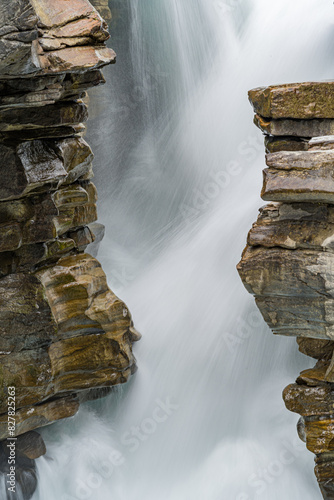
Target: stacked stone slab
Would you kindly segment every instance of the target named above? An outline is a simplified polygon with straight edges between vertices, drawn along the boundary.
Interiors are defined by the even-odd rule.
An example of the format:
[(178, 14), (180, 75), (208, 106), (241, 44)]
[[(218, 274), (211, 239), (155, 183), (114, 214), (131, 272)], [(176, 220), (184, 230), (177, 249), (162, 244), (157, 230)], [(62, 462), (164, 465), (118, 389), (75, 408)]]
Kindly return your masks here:
[[(8, 388), (15, 387), (16, 423), (14, 435), (20, 437), (17, 442), (18, 453), (21, 458), (17, 466), (17, 479), (21, 484), (25, 498), (30, 498), (36, 484), (33, 460), (46, 449), (38, 444), (41, 438), (32, 430), (76, 414), (81, 402), (103, 394), (114, 385), (126, 382), (136, 367), (131, 345), (141, 337), (136, 331), (128, 308), (108, 287), (106, 277), (98, 261), (84, 250), (96, 239), (100, 239), (103, 228), (95, 222), (97, 194), (92, 179), (93, 152), (83, 138), (88, 113), (84, 100), (87, 89), (105, 82), (100, 68), (115, 61), (115, 53), (104, 45), (109, 36), (105, 22), (88, 0), (3, 0), (0, 4), (0, 319), (0, 441), (11, 436), (8, 426)], [(0, 444), (1, 472), (6, 473), (6, 447)], [(6, 493), (0, 492), (1, 499)]]
[(315, 367), (301, 373), (296, 382), (285, 389), (284, 398), (287, 408), (301, 415), (298, 427), (300, 437), (305, 441), (308, 449), (316, 454), (316, 473), (324, 499), (334, 499), (334, 254), (334, 82), (291, 84), (254, 89), (249, 92), (249, 99), (256, 113), (254, 123), (265, 133), (266, 161), (267, 167), (263, 173), (262, 199), (271, 202), (262, 208), (257, 221), (249, 232), (246, 248), (238, 265), (238, 271), (247, 290), (254, 295), (257, 304), (264, 318), (275, 334), (296, 336), (301, 352), (317, 360)]

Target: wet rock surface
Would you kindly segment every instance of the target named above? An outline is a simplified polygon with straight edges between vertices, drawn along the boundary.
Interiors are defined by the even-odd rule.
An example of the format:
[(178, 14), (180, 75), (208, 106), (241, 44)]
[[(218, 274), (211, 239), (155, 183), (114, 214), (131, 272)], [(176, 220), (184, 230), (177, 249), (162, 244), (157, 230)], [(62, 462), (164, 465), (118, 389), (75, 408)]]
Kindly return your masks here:
[[(97, 221), (97, 193), (93, 182), (93, 153), (83, 138), (88, 112), (84, 100), (87, 90), (105, 82), (100, 68), (115, 61), (116, 54), (104, 44), (109, 37), (106, 20), (111, 18), (108, 2), (96, 0), (93, 5), (85, 0), (6, 0), (0, 4), (0, 153), (2, 160), (0, 169), (0, 373), (0, 471), (4, 473), (8, 457), (7, 438), (15, 439), (16, 459), (16, 481), (24, 499), (30, 499), (36, 487), (37, 478), (34, 460), (45, 453), (45, 446), (36, 429), (76, 414), (82, 402), (106, 395), (117, 384), (125, 383), (137, 368), (131, 345), (141, 337), (135, 329), (129, 309), (110, 289), (100, 263), (85, 250), (90, 247), (95, 255), (105, 229)], [(15, 388), (15, 430), (9, 432), (7, 406), (10, 386)], [(0, 497), (17, 498), (0, 491)]]
[(302, 416), (298, 424), (299, 436), (316, 456), (315, 472), (324, 499), (334, 499), (334, 262), (333, 258), (334, 238), (333, 210), (334, 204), (333, 190), (334, 108), (334, 82), (309, 83), (283, 85), (254, 89), (248, 94), (256, 114), (253, 122), (265, 133), (266, 165), (261, 197), (271, 203), (261, 208), (258, 219), (248, 234), (247, 244), (238, 267), (239, 274), (247, 290), (255, 296), (256, 303), (266, 321), (274, 333), (289, 336), (296, 336), (300, 352), (317, 360), (315, 367), (302, 371), (295, 382), (284, 389), (283, 396), (287, 409)]

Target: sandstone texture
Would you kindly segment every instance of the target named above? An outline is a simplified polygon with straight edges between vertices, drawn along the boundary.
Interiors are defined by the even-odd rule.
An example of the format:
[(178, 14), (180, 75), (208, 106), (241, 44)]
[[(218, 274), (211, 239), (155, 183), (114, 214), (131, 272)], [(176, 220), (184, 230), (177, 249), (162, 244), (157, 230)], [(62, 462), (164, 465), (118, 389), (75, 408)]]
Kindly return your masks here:
[(287, 408), (301, 416), (297, 428), (299, 436), (316, 456), (315, 472), (324, 499), (334, 499), (334, 253), (334, 179), (333, 175), (334, 157), (334, 82), (312, 82), (298, 84), (273, 86), (255, 89), (248, 93), (255, 112), (254, 123), (265, 133), (266, 165), (263, 174), (262, 198), (270, 203), (260, 209), (259, 215), (248, 235), (247, 244), (237, 268), (247, 290), (255, 296), (256, 303), (267, 323), (275, 334), (296, 336), (300, 352), (317, 360), (315, 367), (302, 371), (295, 382), (284, 389), (283, 396)]
[[(105, 228), (97, 222), (97, 192), (92, 180), (94, 155), (83, 137), (88, 111), (84, 100), (89, 89), (105, 82), (100, 68), (115, 61), (115, 53), (104, 44), (109, 37), (106, 21), (112, 19), (107, 0), (95, 0), (92, 4), (86, 0), (4, 0), (0, 6), (0, 179), (0, 475), (7, 473), (6, 439), (16, 437), (17, 465), (17, 481), (24, 499), (31, 498), (38, 482), (34, 460), (45, 453), (45, 446), (36, 429), (76, 414), (82, 402), (105, 396), (115, 385), (125, 383), (137, 369), (132, 349), (133, 343), (140, 339), (127, 306), (110, 289), (101, 266), (95, 257)], [(15, 389), (15, 424), (13, 430), (8, 427), (8, 398)], [(8, 495), (0, 491), (0, 498)]]

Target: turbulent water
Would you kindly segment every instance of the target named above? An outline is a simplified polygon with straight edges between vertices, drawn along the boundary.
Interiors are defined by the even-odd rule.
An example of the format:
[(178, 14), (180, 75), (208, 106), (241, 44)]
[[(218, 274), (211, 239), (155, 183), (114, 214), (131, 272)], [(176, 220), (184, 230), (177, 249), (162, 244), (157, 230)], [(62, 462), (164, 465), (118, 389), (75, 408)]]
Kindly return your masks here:
[(321, 499), (313, 473), (313, 457), (296, 438), (297, 416), (286, 411), (280, 393), (311, 361), (297, 352), (295, 340), (275, 337), (269, 332), (234, 270), (245, 242), (246, 234), (257, 213), (264, 161), (263, 139), (252, 123), (252, 111), (247, 100), (247, 90), (258, 85), (333, 78), (333, 11), (331, 0), (275, 0), (117, 0), (109, 2), (114, 13), (112, 44), (118, 54), (118, 65), (105, 71), (109, 83), (91, 95), (91, 120), (87, 138), (96, 152), (96, 183), (101, 195), (100, 214), (108, 232), (99, 256), (109, 277), (110, 286), (127, 302), (143, 340), (135, 346), (139, 370), (131, 382), (105, 399), (83, 406), (76, 417), (43, 430), (48, 454), (37, 461), (40, 486), (33, 500), (300, 500)]

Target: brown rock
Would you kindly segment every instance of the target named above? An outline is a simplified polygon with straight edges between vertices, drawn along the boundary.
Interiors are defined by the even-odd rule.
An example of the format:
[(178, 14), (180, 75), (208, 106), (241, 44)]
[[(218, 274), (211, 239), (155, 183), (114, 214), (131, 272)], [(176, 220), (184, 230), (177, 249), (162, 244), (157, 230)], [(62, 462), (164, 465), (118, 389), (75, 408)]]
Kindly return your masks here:
[(309, 143), (306, 139), (302, 139), (295, 137), (279, 137), (265, 136), (265, 145), (266, 153), (274, 153), (282, 151), (307, 151), (309, 148)]
[(133, 356), (128, 357), (129, 349), (122, 351), (118, 343), (104, 335), (89, 335), (84, 337), (74, 338), (52, 344), (49, 349), (49, 354), (52, 366), (52, 374), (55, 386), (55, 391), (59, 393), (71, 390), (80, 390), (95, 387), (110, 386), (126, 382), (131, 373), (131, 366), (133, 362)]
[[(54, 395), (54, 390), (52, 380), (51, 362), (47, 352), (44, 348), (40, 348), (33, 350), (32, 348), (18, 352), (5, 353), (0, 355), (1, 370), (0, 375), (0, 414), (5, 413), (6, 409), (8, 395), (7, 387), (16, 387), (16, 407), (18, 410), (24, 407), (32, 406), (44, 401)], [(2, 332), (7, 325), (7, 331), (11, 330), (17, 335), (16, 331), (10, 323), (2, 323)], [(22, 313), (17, 313), (17, 322), (24, 317), (24, 308)], [(18, 300), (24, 301), (26, 298), (18, 293)], [(35, 313), (35, 321), (38, 321), (38, 309)], [(44, 333), (44, 339), (48, 335)], [(42, 321), (40, 327), (42, 326)]]
[(283, 399), (288, 410), (299, 414), (304, 417), (330, 415), (334, 413), (334, 393), (329, 385), (310, 387), (306, 385), (291, 384), (283, 391)]
[(308, 450), (316, 454), (320, 454), (325, 452), (334, 450), (334, 420), (330, 419), (324, 419), (322, 420), (314, 420), (310, 421), (306, 420), (305, 424), (306, 436), (307, 439), (306, 444)]
[(324, 500), (331, 500), (334, 495), (334, 457), (333, 452), (328, 452), (318, 455), (316, 458), (316, 462), (315, 473), (319, 483), (320, 487)]
[[(31, 5), (29, 0), (2, 0), (0, 7), (0, 72), (2, 75), (7, 74), (12, 74), (24, 72), (33, 72), (35, 69), (31, 55), (31, 41), (37, 38), (37, 18)], [(22, 34), (20, 39), (19, 34)]]
[(86, 105), (82, 102), (79, 101), (75, 102), (64, 102), (37, 108), (27, 107), (12, 108), (10, 107), (0, 109), (0, 132), (10, 132), (23, 129), (31, 129), (47, 127), (69, 126), (79, 124), (87, 120), (88, 117)]
[(70, 184), (79, 179), (87, 179), (91, 177), (93, 155), (87, 143), (82, 138), (69, 138), (57, 141), (43, 140), (34, 140), (12, 145), (5, 145), (0, 143), (0, 152), (6, 163), (6, 174), (3, 179), (0, 189), (0, 196), (2, 200), (18, 198), (32, 194), (36, 192), (55, 190), (62, 184)]
[[(94, 41), (100, 43), (108, 40), (110, 36), (106, 28), (106, 24), (105, 23), (97, 12), (92, 12), (85, 18), (78, 18), (67, 23), (56, 26), (53, 23), (53, 27), (46, 30), (46, 37), (51, 38), (60, 39), (61, 42), (66, 44), (66, 40), (78, 40), (77, 43), (81, 44), (80, 39), (84, 38), (84, 43), (88, 43)], [(68, 12), (68, 7), (65, 11)]]
[(275, 153), (283, 151), (311, 151), (318, 150), (316, 151), (330, 150), (334, 149), (334, 136), (315, 137), (310, 140), (300, 138), (296, 137), (281, 137), (265, 136), (265, 143), (266, 153)]
[(248, 247), (244, 253), (241, 261), (238, 266), (238, 270), (246, 288), (249, 292), (255, 295), (257, 304), (266, 321), (275, 333), (286, 335), (309, 336), (314, 338), (333, 339), (334, 307), (332, 284), (333, 280), (332, 273), (334, 256), (330, 253), (305, 250), (296, 250), (292, 251), (278, 248)]
[(297, 384), (303, 385), (307, 385), (311, 387), (324, 386), (328, 387), (329, 383), (328, 385), (326, 378), (326, 374), (329, 366), (329, 362), (323, 362), (319, 361), (314, 368), (309, 369), (302, 371), (297, 379)]
[(116, 62), (116, 55), (114, 51), (102, 45), (98, 46), (84, 46), (68, 47), (60, 50), (44, 52), (39, 55), (39, 60), (42, 68), (49, 73), (65, 72), (84, 70), (90, 70), (99, 68)]
[(109, 387), (126, 381), (132, 373), (135, 362), (131, 347), (133, 341), (139, 338), (133, 327), (131, 316), (125, 304), (110, 291), (100, 264), (88, 254), (83, 254), (60, 259), (55, 266), (43, 269), (32, 275), (12, 275), (0, 280), (1, 292), (0, 312), (1, 326), (0, 334), (1, 344), (9, 350), (0, 354), (1, 369), (0, 374), (0, 413), (5, 413), (7, 401), (6, 387), (16, 386), (16, 404), (18, 410), (45, 401), (58, 394), (97, 387)]
[(308, 356), (315, 358), (315, 359), (329, 361), (332, 357), (334, 349), (334, 341), (329, 341), (317, 339), (311, 339), (301, 337), (296, 339), (299, 347), (299, 351)]
[(46, 128), (27, 129), (17, 130), (0, 133), (0, 141), (8, 141), (27, 140), (27, 141), (37, 139), (50, 139), (72, 137), (81, 137), (86, 129), (83, 123), (77, 125), (71, 126), (45, 127)]
[(58, 26), (65, 26), (80, 19), (89, 19), (92, 14), (96, 13), (96, 12), (88, 0), (71, 0), (71, 4), (66, 0), (30, 0), (33, 7), (34, 11), (38, 17), (38, 25), (43, 28), (47, 28), (51, 29)]
[[(10, 2), (6, 0), (0, 12), (3, 19), (0, 31), (0, 71), (2, 75), (16, 77), (24, 75), (38, 75), (47, 73), (76, 72), (81, 72), (85, 69), (91, 69), (98, 68), (115, 61), (115, 56), (114, 52), (105, 47), (104, 43), (109, 37), (106, 24), (98, 13), (87, 0), (72, 0), (70, 7), (68, 0), (14, 0)], [(38, 98), (44, 100), (43, 96)]]
[[(16, 429), (15, 434), (17, 436), (30, 431), (34, 429), (49, 425), (54, 422), (63, 419), (68, 418), (76, 414), (79, 408), (79, 401), (77, 397), (67, 396), (54, 400), (45, 402), (33, 407), (23, 408), (17, 411), (15, 416), (16, 424)], [(0, 416), (0, 439), (6, 439), (8, 436), (8, 414), (4, 414)]]
[(331, 253), (306, 250), (296, 250), (293, 252), (284, 249), (257, 247), (256, 248), (248, 247), (243, 255), (242, 259), (238, 266), (238, 270), (245, 285), (249, 292), (257, 296), (282, 297), (318, 298), (325, 297), (331, 299), (334, 297), (334, 291), (331, 285), (332, 281), (332, 272), (334, 272), (334, 257)]
[(32, 79), (19, 79), (19, 78), (0, 81), (0, 106), (9, 107), (35, 107), (48, 105), (66, 99), (80, 99), (85, 95), (85, 91), (90, 88), (105, 83), (104, 78), (100, 70), (92, 70), (85, 73), (69, 74), (59, 74), (43, 76), (37, 76)]
[(16, 442), (16, 452), (27, 457), (32, 460), (39, 458), (41, 456), (45, 455), (46, 451), (46, 447), (42, 437), (36, 432), (30, 431), (26, 433), (19, 436)]
[(272, 120), (255, 114), (254, 123), (255, 125), (266, 134), (274, 136), (296, 136), (302, 138), (309, 138), (330, 135), (334, 135), (334, 119), (328, 119), (300, 120), (288, 119)]
[[(64, 186), (54, 192), (0, 203), (0, 252), (15, 251), (25, 245), (32, 245), (38, 243), (52, 242), (69, 231), (73, 231), (95, 221), (97, 217), (96, 206), (97, 195), (95, 185), (86, 182), (82, 184), (76, 183), (69, 186)], [(58, 241), (59, 251), (64, 244), (67, 249), (68, 241)], [(46, 255), (53, 250), (46, 247), (39, 257)], [(35, 249), (24, 249), (28, 254)], [(25, 257), (21, 253), (17, 253), (21, 259)], [(89, 242), (93, 241), (89, 237)]]
[(110, 9), (109, 8), (109, 4), (108, 0), (91, 0), (91, 2), (90, 2), (97, 10), (107, 23), (109, 23), (110, 22), (112, 18), (112, 14)]
[(273, 86), (257, 88), (249, 91), (249, 99), (256, 113), (265, 117), (279, 119), (285, 118), (302, 119), (327, 118), (334, 118), (334, 81), (322, 82), (307, 82), (292, 84), (277, 85)]
[[(38, 279), (32, 275), (20, 274), (12, 274), (0, 279), (0, 335), (1, 355), (0, 353), (1, 364), (4, 363), (4, 353), (8, 353), (12, 351), (19, 351), (23, 349), (32, 349), (50, 344), (50, 339), (56, 336), (57, 327), (52, 315), (49, 305), (44, 296), (43, 290)], [(10, 364), (8, 368), (10, 374)], [(2, 368), (4, 371), (4, 364)]]
[(36, 274), (43, 285), (45, 289), (46, 296), (52, 310), (52, 314), (58, 326), (59, 338), (63, 339), (80, 335), (104, 332), (121, 343), (124, 335), (132, 325), (131, 316), (125, 304), (116, 297), (108, 288), (105, 275), (98, 261), (86, 254), (61, 259), (56, 266), (42, 270)]
[(59, 238), (43, 243), (22, 246), (19, 250), (5, 254), (0, 254), (1, 260), (7, 264), (0, 269), (0, 275), (5, 275), (13, 273), (32, 272), (36, 271), (37, 267), (54, 264), (60, 258), (85, 251), (87, 246), (92, 243), (93, 237), (88, 227), (84, 227), (71, 231), (65, 235)]
[(270, 168), (264, 170), (264, 183), (261, 195), (264, 200), (272, 201), (299, 202), (334, 202), (334, 176), (332, 167), (334, 159), (334, 153), (331, 149), (327, 151), (291, 152), (285, 152), (275, 153), (267, 155), (266, 160), (267, 164)]

